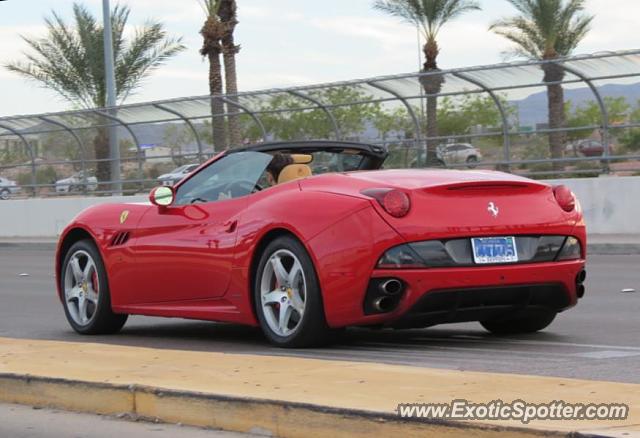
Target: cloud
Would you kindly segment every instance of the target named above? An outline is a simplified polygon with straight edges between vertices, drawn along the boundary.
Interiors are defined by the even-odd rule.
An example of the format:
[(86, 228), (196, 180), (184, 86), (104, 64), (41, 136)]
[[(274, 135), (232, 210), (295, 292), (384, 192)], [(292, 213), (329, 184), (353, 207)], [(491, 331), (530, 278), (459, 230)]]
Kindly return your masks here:
[(175, 79), (188, 80), (201, 81), (206, 78), (203, 71), (197, 71), (193, 69), (164, 67), (154, 71), (152, 77), (159, 79)]
[(43, 25), (26, 25), (22, 26), (0, 26), (0, 62), (3, 63), (20, 57), (21, 52), (29, 46), (22, 40), (21, 35), (32, 37), (33, 36), (40, 36), (46, 34), (46, 27)]
[(375, 42), (383, 47), (388, 49), (395, 48), (406, 45), (408, 41), (416, 41), (416, 30), (410, 26), (398, 23), (392, 19), (373, 17), (341, 16), (336, 17), (312, 19), (310, 21), (311, 25), (322, 31)]
[[(311, 2), (296, 0), (241, 0), (239, 7), (238, 43), (243, 47), (238, 59), (239, 82), (242, 90), (249, 90), (307, 84), (399, 73), (417, 70), (419, 49), (415, 27), (371, 9), (371, 0)], [(208, 64), (197, 53), (201, 40), (198, 32), (205, 18), (197, 0), (118, 0), (132, 8), (131, 25), (138, 26), (150, 18), (164, 22), (170, 35), (183, 35), (189, 49), (153, 73), (134, 100), (156, 99), (206, 93)], [(441, 48), (440, 67), (449, 68), (501, 62), (501, 52), (509, 47), (508, 41), (486, 30), (489, 23), (497, 18), (515, 14), (514, 9), (505, 1), (483, 0), (484, 11), (462, 16), (444, 28), (439, 39)], [(640, 47), (640, 34), (634, 33), (640, 13), (640, 0), (587, 0), (587, 9), (596, 16), (592, 30), (576, 52), (582, 53)], [(25, 24), (0, 27), (0, 63), (21, 58), (20, 52), (26, 47), (17, 34), (43, 34), (42, 17), (50, 12), (36, 6), (38, 2), (17, 2), (16, 15), (4, 21)], [(26, 111), (31, 107), (35, 113), (54, 104), (61, 110), (65, 104), (50, 98), (51, 94), (0, 68), (0, 93), (5, 99), (0, 101), (0, 112)], [(101, 17), (102, 0), (84, 0), (97, 17)], [(71, 2), (58, 2), (65, 4), (57, 7), (66, 18), (71, 11)]]
[[(412, 25), (384, 17), (352, 16), (310, 20), (312, 25), (323, 32), (346, 37), (345, 48), (351, 50), (355, 47), (360, 47), (359, 56), (362, 56), (364, 50), (374, 48), (378, 52), (375, 58), (363, 60), (369, 65), (379, 67), (369, 74), (373, 75), (383, 73), (399, 73), (416, 70), (418, 66), (418, 57), (425, 40), (421, 37), (419, 47), (417, 29)], [(449, 23), (443, 30), (438, 39), (441, 50), (440, 61), (442, 67), (457, 67), (478, 64), (486, 64), (500, 61), (500, 51), (507, 46), (506, 42), (498, 36), (487, 31), (487, 24), (476, 20), (472, 16)], [(494, 49), (491, 53), (487, 53), (487, 48)], [(471, 34), (474, 38), (467, 38)]]
[(259, 90), (263, 89), (278, 88), (294, 86), (314, 84), (322, 81), (321, 77), (315, 76), (309, 76), (300, 74), (278, 73), (259, 74), (253, 73), (248, 73), (244, 74), (240, 73), (240, 82), (244, 83), (251, 84), (251, 89)]
[(631, 1), (626, 1), (616, 0), (615, 8), (610, 0), (590, 0), (587, 5), (587, 11), (595, 16), (591, 30), (579, 48), (579, 52), (588, 53), (599, 51), (636, 48), (640, 47), (640, 35), (633, 31), (637, 28), (638, 22), (637, 17), (640, 16), (640, 4), (637, 0)]

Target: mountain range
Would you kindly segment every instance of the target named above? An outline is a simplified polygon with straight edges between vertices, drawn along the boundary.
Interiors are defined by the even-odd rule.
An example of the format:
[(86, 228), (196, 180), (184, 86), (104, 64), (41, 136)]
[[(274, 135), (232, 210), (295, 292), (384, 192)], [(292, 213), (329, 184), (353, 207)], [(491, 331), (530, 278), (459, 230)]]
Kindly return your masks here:
[[(534, 126), (540, 123), (547, 123), (548, 119), (547, 97), (546, 90), (541, 92), (533, 94), (524, 99), (509, 102), (518, 107), (520, 126)], [(640, 83), (633, 84), (606, 84), (601, 86), (597, 85), (599, 93), (604, 97), (610, 97), (615, 98), (624, 97), (632, 107), (636, 107), (640, 99)], [(565, 89), (565, 101), (571, 101), (573, 108), (595, 100), (594, 94), (589, 87), (583, 87), (585, 88)]]

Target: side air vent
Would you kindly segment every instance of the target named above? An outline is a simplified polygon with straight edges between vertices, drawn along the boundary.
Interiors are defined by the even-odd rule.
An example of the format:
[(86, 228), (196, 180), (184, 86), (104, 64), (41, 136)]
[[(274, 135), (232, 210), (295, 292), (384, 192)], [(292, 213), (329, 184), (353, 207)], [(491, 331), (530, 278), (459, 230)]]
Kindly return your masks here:
[(117, 232), (114, 236), (111, 240), (110, 246), (114, 247), (117, 246), (121, 246), (123, 245), (129, 240), (130, 236), (130, 232), (126, 231), (122, 232)]

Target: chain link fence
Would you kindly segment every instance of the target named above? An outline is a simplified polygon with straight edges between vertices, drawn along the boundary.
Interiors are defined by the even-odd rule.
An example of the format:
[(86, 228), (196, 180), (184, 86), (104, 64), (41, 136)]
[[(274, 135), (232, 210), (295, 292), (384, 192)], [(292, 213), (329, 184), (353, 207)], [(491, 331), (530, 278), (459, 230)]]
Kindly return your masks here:
[[(572, 57), (550, 62), (523, 62), (384, 77), (312, 86), (242, 93), (236, 96), (201, 96), (109, 108), (0, 118), (0, 198), (88, 195), (107, 195), (122, 191), (124, 195), (142, 194), (158, 184), (173, 184), (194, 168), (227, 146), (213, 144), (213, 117), (235, 118), (239, 123), (244, 144), (283, 140), (288, 141), (316, 139), (352, 140), (386, 145), (391, 153), (385, 167), (398, 168), (434, 166), (501, 170), (535, 178), (592, 177), (604, 174), (640, 176), (640, 50)], [(565, 104), (563, 120), (549, 120), (548, 91), (554, 86), (561, 86)], [(122, 181), (110, 180), (109, 132), (117, 133)], [(562, 138), (561, 151), (551, 154), (550, 137)], [(212, 116), (215, 100), (224, 104), (225, 113)], [(426, 122), (430, 111), (437, 116), (437, 130)], [(548, 72), (551, 67), (557, 72), (551, 79)]]

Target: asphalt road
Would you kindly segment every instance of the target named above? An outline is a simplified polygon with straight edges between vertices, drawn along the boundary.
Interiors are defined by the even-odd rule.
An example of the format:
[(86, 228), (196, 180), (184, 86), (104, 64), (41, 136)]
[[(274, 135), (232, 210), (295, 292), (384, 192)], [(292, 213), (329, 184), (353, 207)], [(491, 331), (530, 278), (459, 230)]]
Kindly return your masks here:
[(101, 438), (124, 437), (147, 438), (247, 438), (256, 436), (237, 433), (210, 430), (192, 427), (155, 423), (131, 421), (130, 419), (75, 413), (7, 404), (0, 404), (0, 437), (23, 438), (57, 438), (62, 437), (85, 438)]
[[(268, 355), (288, 355), (301, 357), (378, 362), (426, 367), (553, 376), (640, 383), (640, 256), (592, 256), (588, 263), (587, 294), (577, 307), (560, 315), (546, 331), (537, 334), (502, 338), (489, 335), (477, 323), (440, 326), (428, 329), (405, 331), (350, 329), (326, 349), (284, 350), (270, 347), (257, 329), (216, 323), (140, 317), (131, 317), (121, 333), (113, 336), (81, 337), (69, 328), (54, 290), (53, 254), (47, 250), (12, 249), (0, 247), (0, 337), (28, 338), (82, 342), (91, 342), (162, 348)], [(620, 293), (623, 288), (635, 288), (638, 293)]]

